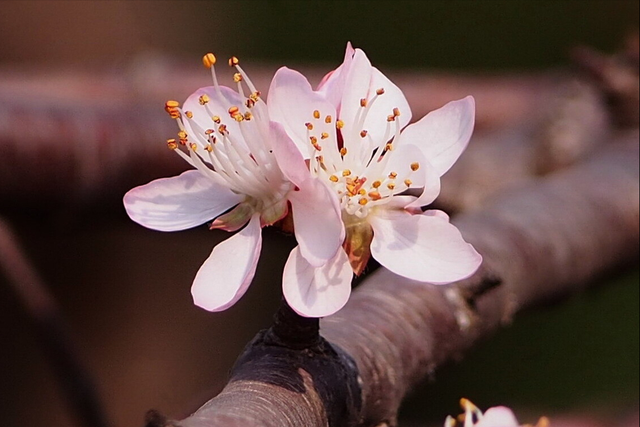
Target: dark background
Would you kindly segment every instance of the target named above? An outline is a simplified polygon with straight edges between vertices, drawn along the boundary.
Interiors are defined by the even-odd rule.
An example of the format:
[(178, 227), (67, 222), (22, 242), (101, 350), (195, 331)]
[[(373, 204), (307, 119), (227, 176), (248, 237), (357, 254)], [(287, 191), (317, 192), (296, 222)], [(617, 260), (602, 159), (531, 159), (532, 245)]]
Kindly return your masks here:
[[(373, 63), (384, 72), (402, 70), (449, 72), (532, 72), (569, 66), (567, 50), (576, 45), (588, 45), (608, 53), (616, 49), (629, 31), (638, 29), (638, 1), (497, 0), (473, 1), (266, 1), (3, 1), (0, 5), (0, 68), (5, 69), (107, 69), (117, 73), (144, 56), (167, 55), (197, 62), (204, 52), (215, 51), (221, 58), (237, 54), (245, 64), (258, 63), (317, 66), (328, 71), (340, 63), (347, 40), (364, 49)], [(43, 204), (28, 212), (13, 209), (12, 201), (0, 200), (0, 213), (12, 221), (28, 253), (58, 299), (78, 341), (79, 353), (93, 372), (115, 426), (138, 426), (146, 409), (153, 407), (181, 418), (221, 388), (236, 355), (258, 330), (267, 326), (279, 300), (279, 275), (293, 240), (274, 231), (267, 231), (256, 281), (243, 299), (227, 312), (211, 314), (192, 306), (188, 288), (196, 271), (215, 243), (227, 237), (224, 232), (207, 232), (205, 227), (178, 233), (163, 233), (146, 230), (128, 220), (117, 198), (96, 206), (68, 210)], [(637, 405), (639, 381), (639, 301), (637, 268), (604, 278), (601, 286), (556, 306), (519, 316), (514, 324), (472, 352), (460, 363), (445, 367), (406, 401), (403, 418), (440, 425), (447, 413), (458, 413), (457, 400), (464, 395), (483, 407), (502, 403), (516, 408), (530, 422), (538, 415), (562, 412), (591, 412), (614, 417)], [(0, 413), (7, 426), (72, 426), (64, 401), (18, 300), (0, 276)]]

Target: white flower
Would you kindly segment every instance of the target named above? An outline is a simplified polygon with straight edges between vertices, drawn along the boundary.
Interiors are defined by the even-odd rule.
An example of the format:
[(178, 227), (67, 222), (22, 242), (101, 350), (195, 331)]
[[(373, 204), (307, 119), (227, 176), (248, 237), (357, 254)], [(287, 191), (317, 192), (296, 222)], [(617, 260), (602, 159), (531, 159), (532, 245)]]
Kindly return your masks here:
[[(460, 404), (464, 411), (464, 423), (461, 427), (520, 427), (520, 425), (511, 409), (503, 406), (494, 407), (490, 408), (484, 413), (471, 402), (464, 398), (460, 400)], [(445, 421), (444, 427), (454, 427), (457, 425), (456, 421), (453, 417), (449, 416)], [(535, 426), (538, 427), (550, 427), (549, 421), (546, 417), (542, 417)]]
[[(221, 311), (233, 305), (246, 291), (253, 278), (261, 249), (261, 228), (273, 224), (287, 215), (290, 205), (299, 247), (295, 250), (309, 265), (317, 267), (326, 263), (338, 251), (344, 235), (337, 203), (327, 187), (311, 176), (304, 160), (280, 125), (269, 120), (267, 106), (234, 57), (229, 64), (237, 69), (234, 79), (238, 87), (236, 91), (218, 84), (214, 69), (215, 57), (208, 53), (203, 59), (205, 66), (211, 68), (214, 85), (199, 89), (186, 100), (182, 108), (174, 101), (167, 102), (166, 109), (179, 125), (178, 141), (170, 139), (168, 145), (195, 169), (175, 177), (160, 179), (129, 191), (124, 198), (125, 209), (133, 220), (149, 228), (162, 231), (173, 231), (187, 229), (212, 220), (211, 227), (238, 233), (216, 246), (195, 277), (192, 292), (195, 304), (209, 311)], [(290, 304), (303, 315), (322, 316), (336, 312), (346, 301), (349, 294), (339, 286), (329, 301), (318, 297), (312, 305), (298, 306), (294, 300)], [(289, 267), (285, 274), (298, 274)], [(286, 281), (297, 281), (298, 277), (288, 277)], [(245, 94), (245, 84), (250, 94)]]
[[(482, 258), (462, 237), (444, 212), (434, 210), (422, 211), (421, 207), (432, 203), (440, 192), (440, 178), (454, 163), (466, 147), (473, 131), (475, 107), (473, 97), (452, 102), (410, 125), (411, 111), (402, 91), (371, 64), (363, 52), (348, 45), (343, 64), (324, 78), (317, 91), (313, 90), (305, 77), (295, 71), (283, 67), (274, 75), (269, 94), (269, 112), (272, 119), (281, 123), (308, 162), (311, 172), (331, 188), (339, 200), (346, 232), (343, 248), (323, 269), (343, 272), (342, 281), (351, 281), (342, 266), (349, 261), (355, 274), (360, 274), (371, 255), (382, 265), (395, 273), (414, 280), (436, 284), (446, 284), (466, 278), (477, 270)], [(309, 277), (309, 282), (284, 282), (284, 291), (288, 299), (299, 301), (298, 306), (309, 302), (306, 288), (321, 280), (325, 275), (321, 277)], [(295, 250), (291, 255), (292, 264), (302, 268), (307, 262)]]

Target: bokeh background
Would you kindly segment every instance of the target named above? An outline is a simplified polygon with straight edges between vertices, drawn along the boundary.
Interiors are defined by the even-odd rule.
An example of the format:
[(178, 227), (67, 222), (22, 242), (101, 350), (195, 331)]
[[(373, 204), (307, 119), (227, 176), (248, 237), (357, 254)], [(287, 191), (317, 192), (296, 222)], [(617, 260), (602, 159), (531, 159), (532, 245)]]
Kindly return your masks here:
[[(3, 1), (0, 5), (0, 70), (49, 70), (130, 72), (132, 64), (155, 64), (150, 58), (170, 58), (197, 63), (204, 52), (239, 56), (245, 63), (316, 67), (328, 71), (340, 63), (347, 40), (364, 49), (374, 64), (385, 71), (477, 73), (532, 72), (569, 67), (568, 49), (584, 44), (609, 53), (616, 49), (629, 31), (638, 30), (638, 0), (576, 1), (563, 0), (293, 1)], [(226, 237), (225, 232), (208, 232), (205, 227), (178, 233), (160, 233), (144, 229), (127, 220), (118, 195), (87, 203), (59, 204), (39, 203), (35, 193), (31, 204), (20, 204), (0, 199), (0, 214), (12, 222), (27, 252), (57, 298), (77, 340), (80, 355), (94, 375), (114, 426), (139, 426), (146, 409), (157, 408), (177, 418), (186, 415), (221, 388), (237, 354), (258, 330), (268, 326), (279, 299), (278, 276), (294, 241), (278, 232), (268, 230), (256, 281), (244, 298), (226, 313), (209, 314), (191, 305), (189, 286), (195, 272), (214, 244)], [(542, 414), (585, 412), (603, 417), (621, 417), (638, 406), (639, 370), (639, 315), (637, 266), (604, 279), (602, 285), (558, 305), (519, 316), (514, 324), (470, 353), (462, 362), (446, 366), (408, 398), (401, 414), (404, 421), (440, 424), (447, 414), (458, 412), (457, 400), (464, 395), (483, 407), (502, 403), (516, 408), (530, 421)], [(0, 411), (5, 425), (70, 427), (74, 424), (25, 313), (4, 278), (0, 277)], [(154, 76), (153, 67), (140, 72)]]

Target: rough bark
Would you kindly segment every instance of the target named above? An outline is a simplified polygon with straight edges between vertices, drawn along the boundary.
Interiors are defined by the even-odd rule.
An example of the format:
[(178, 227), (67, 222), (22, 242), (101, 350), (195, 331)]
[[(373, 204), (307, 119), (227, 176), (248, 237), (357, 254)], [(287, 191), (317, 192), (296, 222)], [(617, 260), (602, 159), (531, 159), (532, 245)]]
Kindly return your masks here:
[[(458, 357), (469, 347), (511, 320), (518, 311), (586, 288), (595, 279), (606, 272), (637, 260), (639, 235), (638, 134), (636, 130), (609, 141), (586, 161), (486, 201), (481, 209), (456, 217), (454, 222), (484, 257), (483, 267), (474, 277), (451, 286), (433, 286), (410, 281), (383, 270), (374, 273), (358, 287), (346, 307), (335, 315), (321, 321), (321, 334), (336, 348), (355, 360), (361, 389), (362, 410), (335, 421), (335, 406), (327, 406), (317, 390), (316, 383), (331, 381), (336, 372), (316, 375), (303, 368), (297, 372), (303, 387), (293, 390), (275, 385), (267, 379), (280, 375), (271, 365), (263, 369), (243, 363), (253, 351), (265, 352), (265, 346), (249, 346), (236, 367), (226, 388), (186, 420), (169, 422), (157, 416), (149, 418), (148, 426), (171, 425), (186, 427), (243, 426), (288, 427), (355, 426), (394, 426), (400, 401), (411, 388), (447, 360)], [(286, 377), (294, 359), (289, 358), (281, 375)]]

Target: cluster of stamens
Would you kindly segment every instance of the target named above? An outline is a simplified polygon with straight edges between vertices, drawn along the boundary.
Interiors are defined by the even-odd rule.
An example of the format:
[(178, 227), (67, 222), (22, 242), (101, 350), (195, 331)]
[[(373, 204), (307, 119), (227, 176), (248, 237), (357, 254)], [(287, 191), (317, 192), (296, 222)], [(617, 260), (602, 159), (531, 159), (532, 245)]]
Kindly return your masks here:
[[(224, 119), (212, 111), (210, 96), (205, 93), (198, 97), (198, 103), (206, 113), (210, 120), (210, 126), (206, 126), (204, 120), (195, 121), (193, 112), (182, 109), (177, 101), (171, 100), (166, 102), (165, 109), (171, 118), (175, 119), (179, 127), (178, 138), (167, 139), (167, 146), (176, 152), (189, 163), (207, 175), (237, 192), (260, 198), (261, 194), (274, 193), (273, 187), (281, 185), (280, 173), (272, 154), (259, 135), (259, 127), (251, 124), (254, 118), (266, 114), (266, 108), (259, 92), (240, 66), (238, 58), (233, 57), (229, 59), (229, 66), (237, 69), (232, 79), (237, 85), (237, 91), (243, 101), (238, 105), (230, 105), (227, 110), (228, 118), (238, 123), (240, 134), (231, 132)], [(215, 71), (216, 57), (209, 52), (202, 59), (204, 66), (211, 70), (214, 90), (220, 92), (220, 88)], [(250, 90), (249, 95), (245, 95), (244, 84)]]
[(406, 170), (398, 171), (389, 171), (386, 166), (392, 150), (394, 140), (398, 137), (400, 130), (400, 123), (397, 119), (400, 115), (399, 108), (393, 108), (387, 119), (387, 131), (381, 140), (374, 141), (367, 129), (363, 128), (368, 113), (375, 100), (386, 92), (380, 87), (370, 99), (363, 98), (359, 100), (359, 110), (355, 118), (357, 126), (351, 129), (351, 134), (344, 134), (345, 123), (341, 120), (334, 120), (331, 115), (324, 115), (318, 110), (313, 111), (311, 120), (305, 124), (307, 131), (307, 137), (311, 147), (310, 166), (312, 173), (329, 181), (337, 192), (340, 199), (342, 209), (348, 214), (362, 218), (368, 215), (370, 209), (377, 202), (407, 190), (413, 183), (409, 176), (420, 168), (419, 162), (415, 162), (407, 166)]

